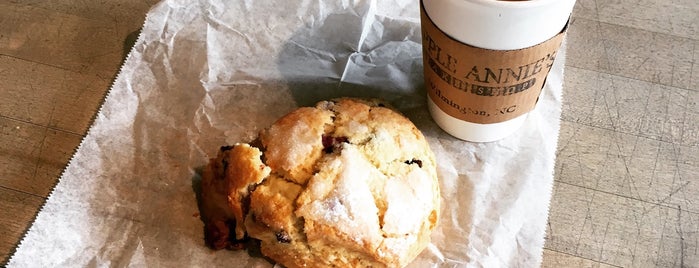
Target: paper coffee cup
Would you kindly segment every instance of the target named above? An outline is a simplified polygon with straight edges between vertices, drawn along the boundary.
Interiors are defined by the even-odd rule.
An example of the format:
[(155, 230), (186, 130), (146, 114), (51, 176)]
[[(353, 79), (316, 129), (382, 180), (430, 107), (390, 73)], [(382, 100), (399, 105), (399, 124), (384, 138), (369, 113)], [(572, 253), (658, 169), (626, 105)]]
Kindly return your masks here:
[(444, 130), (457, 138), (477, 142), (488, 142), (503, 138), (517, 131), (535, 105), (562, 40), (575, 0), (538, 0), (516, 1), (478, 0), (421, 0), (422, 35), (425, 81), (428, 93), (428, 107), (435, 122)]

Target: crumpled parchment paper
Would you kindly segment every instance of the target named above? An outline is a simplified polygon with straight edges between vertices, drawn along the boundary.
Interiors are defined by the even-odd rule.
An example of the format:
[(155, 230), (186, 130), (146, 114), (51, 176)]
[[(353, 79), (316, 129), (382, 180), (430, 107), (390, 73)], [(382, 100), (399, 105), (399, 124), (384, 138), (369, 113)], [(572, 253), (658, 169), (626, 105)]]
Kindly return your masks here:
[(277, 118), (299, 106), (311, 105), (319, 100), (342, 96), (378, 97), (389, 101), (411, 119), (425, 134), (437, 157), (443, 201), (442, 217), (430, 245), (410, 267), (531, 267), (540, 265), (552, 185), (555, 151), (559, 125), (564, 52), (560, 52), (535, 111), (530, 114), (524, 127), (513, 135), (497, 142), (477, 144), (455, 139), (438, 128), (428, 114), (423, 81), (418, 0), (268, 1), (167, 0), (155, 6), (149, 13), (139, 38), (125, 63), (88, 134), (67, 167), (58, 184), (9, 263), (10, 267), (84, 266), (93, 267), (191, 266), (268, 267), (273, 265), (261, 258), (252, 257), (245, 251), (212, 251), (204, 246), (203, 224), (198, 217), (196, 192), (200, 178), (198, 172), (222, 145), (249, 141)]

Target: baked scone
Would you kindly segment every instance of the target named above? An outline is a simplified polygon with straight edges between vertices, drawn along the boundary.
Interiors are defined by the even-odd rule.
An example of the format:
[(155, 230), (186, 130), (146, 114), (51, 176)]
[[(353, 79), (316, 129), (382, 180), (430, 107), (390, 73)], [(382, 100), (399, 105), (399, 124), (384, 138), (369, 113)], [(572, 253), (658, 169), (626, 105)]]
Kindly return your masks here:
[(201, 214), (205, 224), (207, 244), (213, 248), (241, 248), (244, 240), (249, 237), (259, 240), (262, 254), (287, 267), (403, 267), (412, 261), (426, 246), (439, 217), (440, 196), (434, 156), (421, 132), (406, 118), (378, 101), (345, 98), (320, 102), (314, 107), (300, 108), (282, 117), (270, 127), (260, 133), (258, 148), (244, 143), (222, 147), (217, 158), (212, 159), (203, 172)]

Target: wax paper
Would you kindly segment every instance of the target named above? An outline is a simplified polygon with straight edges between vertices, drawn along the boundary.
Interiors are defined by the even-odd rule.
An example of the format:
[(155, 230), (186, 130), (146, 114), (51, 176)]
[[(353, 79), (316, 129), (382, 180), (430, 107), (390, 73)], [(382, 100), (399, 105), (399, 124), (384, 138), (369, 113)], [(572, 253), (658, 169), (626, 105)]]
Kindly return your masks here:
[(124, 64), (94, 122), (43, 208), (9, 262), (10, 267), (86, 266), (91, 267), (272, 267), (271, 263), (246, 251), (213, 251), (204, 246), (202, 221), (198, 218), (197, 195), (201, 169), (222, 145), (253, 140), (259, 131), (293, 109), (333, 97), (350, 96), (383, 98), (409, 117), (426, 136), (437, 158), (443, 207), (440, 220), (429, 246), (410, 267), (531, 267), (540, 265), (553, 179), (553, 170), (559, 125), (564, 53), (560, 52), (537, 106), (521, 129), (511, 136), (493, 143), (472, 143), (453, 138), (436, 126), (428, 113), (423, 78), (418, 0), (358, 1), (216, 1), (212, 0), (190, 1), (167, 0), (154, 6), (148, 14), (140, 36)]

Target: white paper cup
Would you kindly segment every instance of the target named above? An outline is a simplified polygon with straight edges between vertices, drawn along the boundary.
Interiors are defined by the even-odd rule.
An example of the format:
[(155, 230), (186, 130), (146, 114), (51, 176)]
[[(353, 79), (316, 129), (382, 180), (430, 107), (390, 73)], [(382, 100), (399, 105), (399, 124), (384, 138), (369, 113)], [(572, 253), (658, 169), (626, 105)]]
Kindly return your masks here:
[[(423, 0), (424, 11), (437, 28), (453, 39), (474, 47), (492, 50), (517, 50), (534, 46), (542, 43), (561, 33), (566, 25), (576, 0), (538, 0), (516, 1), (478, 0)], [(514, 118), (501, 122), (483, 124), (465, 121), (455, 117), (445, 112), (428, 96), (428, 106), (434, 120), (443, 130), (460, 139), (477, 142), (488, 142), (501, 139), (515, 132), (524, 122), (528, 113), (523, 114)]]

